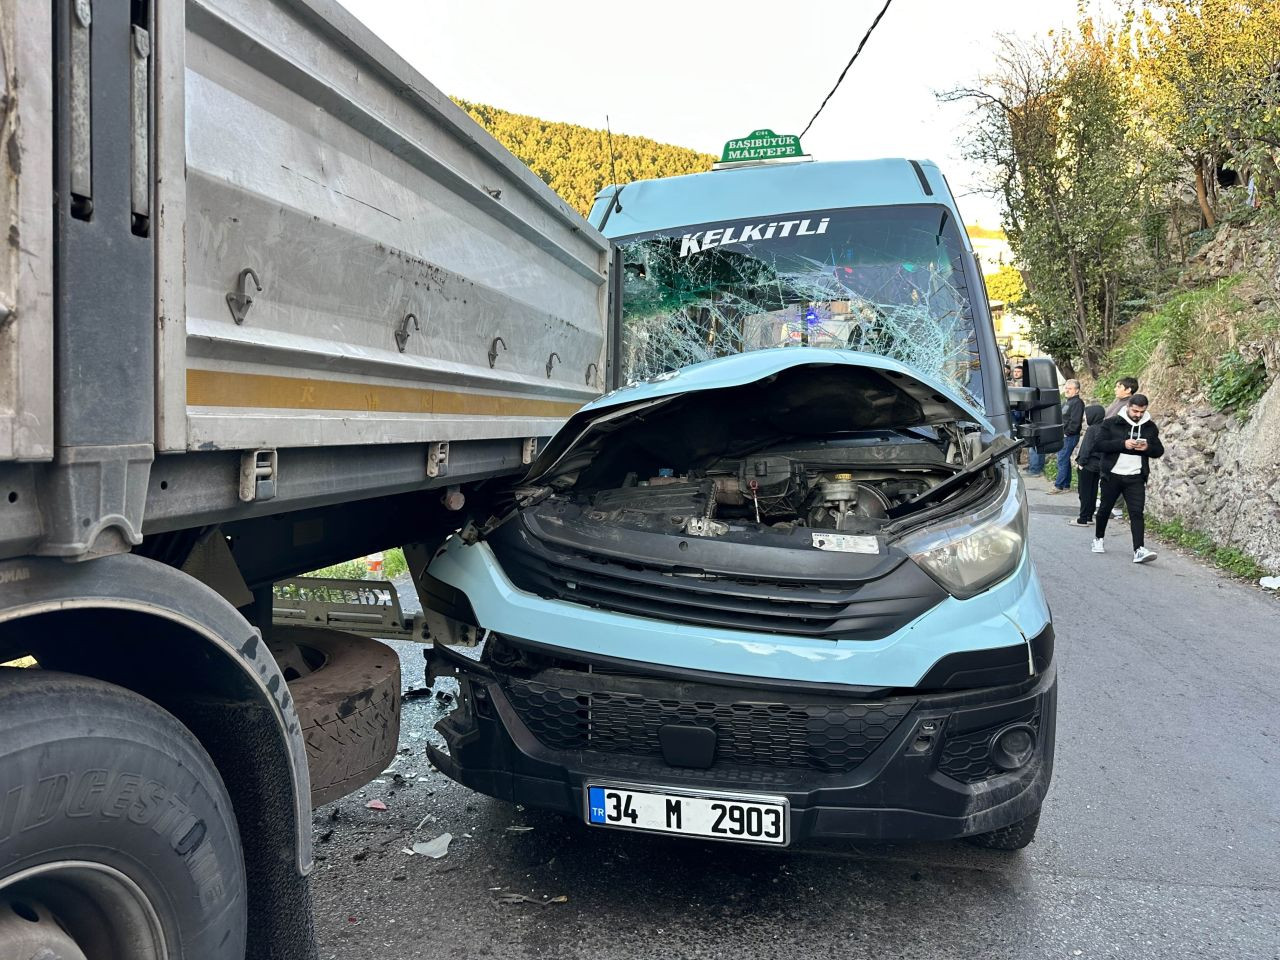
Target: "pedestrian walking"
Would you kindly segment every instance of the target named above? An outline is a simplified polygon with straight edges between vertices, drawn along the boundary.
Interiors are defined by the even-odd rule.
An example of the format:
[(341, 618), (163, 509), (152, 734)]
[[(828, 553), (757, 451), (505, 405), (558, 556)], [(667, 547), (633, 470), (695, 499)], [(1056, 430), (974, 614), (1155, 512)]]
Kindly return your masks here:
[(1101, 460), (1101, 453), (1097, 448), (1097, 442), (1100, 432), (1100, 425), (1104, 418), (1104, 408), (1097, 403), (1085, 407), (1086, 430), (1076, 452), (1076, 462), (1078, 470), (1078, 491), (1080, 506), (1078, 517), (1068, 521), (1075, 527), (1093, 527), (1099, 491)]
[(1149, 474), (1149, 460), (1163, 455), (1164, 451), (1157, 428), (1148, 411), (1149, 402), (1145, 395), (1134, 393), (1128, 400), (1128, 404), (1116, 416), (1106, 419), (1099, 425), (1096, 446), (1101, 455), (1101, 498), (1096, 515), (1092, 553), (1105, 553), (1104, 536), (1112, 507), (1122, 496), (1128, 509), (1135, 564), (1156, 560), (1156, 553), (1145, 547), (1145, 487)]
[[(1104, 419), (1108, 419), (1119, 414), (1122, 408), (1127, 406), (1129, 398), (1139, 390), (1139, 381), (1133, 377), (1123, 377), (1116, 382), (1114, 390), (1114, 399), (1106, 408)], [(1121, 520), (1124, 514), (1118, 509), (1113, 509), (1111, 513), (1112, 519)]]
[(1063, 401), (1063, 418), (1064, 434), (1063, 445), (1057, 453), (1057, 473), (1051, 494), (1068, 492), (1072, 477), (1071, 456), (1079, 441), (1084, 424), (1085, 405), (1079, 395), (1080, 383), (1075, 379), (1068, 379), (1062, 388), (1067, 400)]
[(1139, 390), (1139, 381), (1133, 377), (1123, 377), (1116, 382), (1114, 390), (1114, 399), (1106, 408), (1104, 419), (1108, 419), (1117, 415), (1127, 405), (1129, 400)]

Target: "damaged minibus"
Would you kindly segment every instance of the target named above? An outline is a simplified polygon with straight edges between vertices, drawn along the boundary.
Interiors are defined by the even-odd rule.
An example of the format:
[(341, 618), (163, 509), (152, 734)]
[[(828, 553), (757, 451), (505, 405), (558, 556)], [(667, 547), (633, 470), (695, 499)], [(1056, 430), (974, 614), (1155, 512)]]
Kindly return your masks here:
[(1033, 839), (1053, 767), (1056, 685), (1051, 615), (1028, 551), (1028, 506), (1012, 454), (1022, 445), (1057, 450), (1063, 434), (1052, 362), (1026, 360), (1023, 388), (1008, 389), (980, 272), (947, 183), (933, 164), (900, 159), (823, 163), (788, 158), (723, 165), (712, 172), (609, 187), (599, 195), (590, 220), (615, 243), (620, 328), (611, 349), (624, 386), (585, 406), (558, 432), (488, 519), (471, 524), (434, 551), (424, 577), (433, 639), (428, 675), (458, 678), (458, 707), (438, 725), (448, 749), (431, 748), (432, 761), (451, 778), (488, 795), (577, 817), (589, 825), (772, 845), (811, 844), (832, 838), (965, 839), (995, 849), (1019, 850)]

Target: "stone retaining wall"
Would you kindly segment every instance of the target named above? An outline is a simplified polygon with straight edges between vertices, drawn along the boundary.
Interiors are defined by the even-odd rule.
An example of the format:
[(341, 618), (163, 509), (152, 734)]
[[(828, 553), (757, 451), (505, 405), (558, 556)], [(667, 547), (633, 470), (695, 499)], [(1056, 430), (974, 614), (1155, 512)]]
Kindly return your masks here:
[(1275, 380), (1254, 408), (1248, 422), (1240, 423), (1234, 415), (1219, 413), (1207, 405), (1196, 405), (1164, 416), (1153, 408), (1166, 450), (1165, 457), (1153, 462), (1148, 493), (1149, 512), (1163, 519), (1179, 518), (1192, 527), (1209, 534), (1217, 543), (1237, 547), (1273, 573), (1280, 573), (1280, 380)]

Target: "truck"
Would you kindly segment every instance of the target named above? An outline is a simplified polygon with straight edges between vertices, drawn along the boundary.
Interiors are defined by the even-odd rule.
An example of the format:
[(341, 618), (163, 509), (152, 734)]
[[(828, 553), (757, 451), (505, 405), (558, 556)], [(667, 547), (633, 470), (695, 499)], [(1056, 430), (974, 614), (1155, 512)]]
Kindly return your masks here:
[(210, 960), (315, 956), (306, 879), (312, 865), (312, 806), (351, 791), (381, 771), (396, 748), (401, 677), (397, 656), (357, 627), (361, 611), (315, 621), (308, 612), (317, 587), (291, 600), (273, 597), (273, 584), (337, 561), (403, 545), (417, 572), (489, 483), (521, 474), (572, 412), (613, 385), (611, 245), (543, 183), (333, 0), (0, 0), (0, 823), (0, 954)]
[(457, 707), (438, 726), (448, 748), (430, 747), (433, 763), (458, 782), (504, 800), (561, 812), (590, 826), (778, 846), (861, 840), (967, 839), (982, 847), (1013, 852), (1033, 841), (1053, 769), (1057, 687), (1052, 618), (1028, 549), (1028, 499), (1011, 455), (1028, 443), (1048, 452), (1063, 444), (1056, 375), (1051, 360), (1026, 361), (1023, 388), (1007, 388), (979, 267), (946, 181), (934, 164), (904, 159), (818, 163), (798, 154), (798, 142), (763, 130), (726, 146), (725, 161), (713, 171), (609, 187), (600, 193), (590, 219), (619, 247), (622, 328), (614, 349), (626, 385), (588, 404), (552, 439), (495, 517), (448, 538), (425, 572), (440, 638), (485, 638), (479, 657), (434, 644), (429, 671), (459, 681)]

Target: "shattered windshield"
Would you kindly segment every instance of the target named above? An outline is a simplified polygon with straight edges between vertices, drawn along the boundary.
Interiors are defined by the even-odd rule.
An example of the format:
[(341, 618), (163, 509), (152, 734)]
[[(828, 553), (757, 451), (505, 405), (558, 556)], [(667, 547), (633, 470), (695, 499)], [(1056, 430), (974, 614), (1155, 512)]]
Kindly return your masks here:
[(897, 359), (912, 368), (947, 381), (981, 407), (983, 399), (974, 324), (962, 263), (962, 244), (956, 223), (944, 206), (918, 205), (825, 210), (688, 226), (618, 239), (624, 266), (623, 372), (627, 382), (637, 382), (706, 359), (761, 349), (803, 346), (871, 352)]

